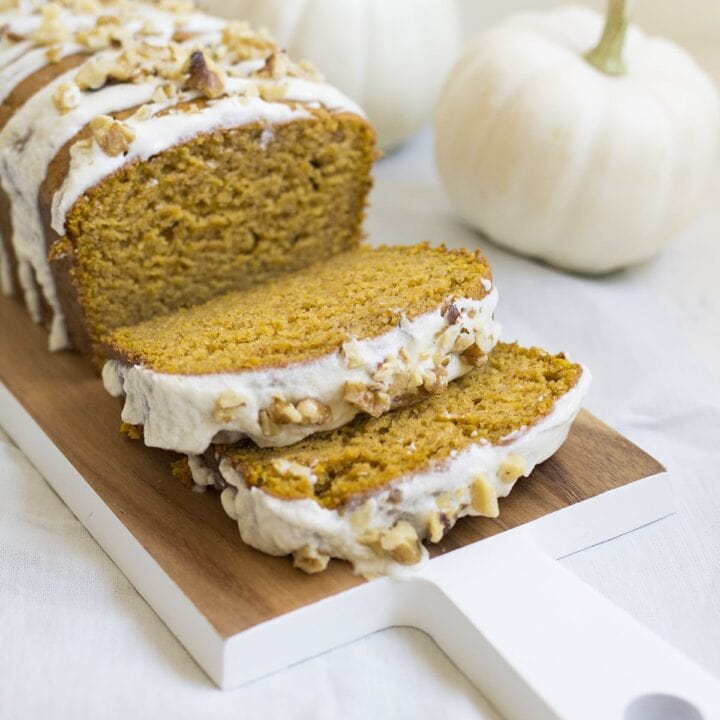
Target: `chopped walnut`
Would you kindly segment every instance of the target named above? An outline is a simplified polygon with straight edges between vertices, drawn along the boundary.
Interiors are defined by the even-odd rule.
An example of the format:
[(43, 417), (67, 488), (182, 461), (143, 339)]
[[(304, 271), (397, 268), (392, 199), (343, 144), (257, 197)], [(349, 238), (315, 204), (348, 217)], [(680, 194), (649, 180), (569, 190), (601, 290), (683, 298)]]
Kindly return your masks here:
[(443, 538), (445, 531), (445, 527), (442, 521), (441, 513), (437, 511), (432, 511), (428, 519), (428, 523), (427, 536), (429, 541), (435, 543), (439, 542)]
[(308, 60), (301, 60), (297, 65), (299, 72), (298, 74), (305, 79), (317, 82), (323, 82), (325, 78), (319, 70)]
[(344, 342), (341, 349), (341, 353), (349, 369), (353, 369), (361, 367), (365, 364), (362, 355), (360, 343), (354, 338), (350, 338)]
[(246, 402), (244, 398), (240, 396), (232, 390), (224, 390), (218, 397), (215, 402), (213, 413), (215, 420), (222, 423), (230, 422), (236, 419), (239, 411), (246, 406)]
[(69, 38), (71, 33), (70, 29), (62, 20), (62, 10), (60, 5), (51, 1), (41, 7), (41, 20), (40, 24), (31, 37), (34, 42), (38, 45), (51, 45), (63, 42)]
[(225, 74), (213, 61), (206, 57), (202, 51), (198, 50), (191, 53), (186, 70), (190, 73), (185, 85), (185, 89), (195, 89), (207, 98), (212, 99), (220, 97), (225, 93)]
[(477, 367), (484, 365), (487, 361), (487, 355), (475, 342), (461, 353), (461, 357), (465, 363)]
[(293, 553), (293, 565), (308, 574), (314, 574), (325, 570), (330, 560), (329, 556), (320, 552), (315, 548), (306, 545)]
[(288, 76), (291, 66), (291, 61), (285, 52), (280, 51), (270, 54), (266, 59), (264, 66), (255, 72), (254, 76), (261, 78), (277, 80), (282, 79)]
[(267, 437), (272, 437), (278, 434), (279, 429), (275, 423), (271, 420), (267, 410), (260, 410), (258, 417), (258, 421), (263, 435)]
[(452, 351), (456, 353), (463, 353), (475, 343), (474, 335), (465, 329), (463, 329), (458, 335), (452, 348)]
[(421, 544), (415, 529), (409, 522), (401, 520), (392, 528), (381, 533), (380, 536), (380, 546), (392, 559), (401, 564), (410, 565), (418, 563), (422, 557), (422, 553)]
[(426, 370), (423, 374), (423, 388), (429, 393), (433, 394), (441, 391), (448, 386), (448, 377), (447, 370), (441, 366), (437, 366), (432, 370)]
[(357, 532), (365, 530), (370, 522), (372, 511), (372, 504), (369, 499), (350, 513), (349, 520), (350, 526)]
[(267, 102), (275, 102), (284, 99), (287, 93), (287, 86), (284, 84), (263, 84), (259, 86), (260, 97)]
[(297, 408), (292, 404), (280, 398), (274, 398), (267, 410), (268, 417), (273, 422), (279, 425), (294, 424), (302, 424), (303, 417)]
[(75, 76), (74, 80), (80, 90), (96, 90), (104, 86), (108, 80), (115, 63), (107, 59), (103, 59), (85, 63)]
[(451, 303), (447, 309), (443, 314), (448, 325), (454, 325), (460, 317), (460, 311), (454, 303)]
[(470, 489), (471, 493), (471, 506), (476, 513), (482, 516), (496, 518), (499, 514), (499, 509), (497, 495), (493, 487), (484, 474), (477, 474), (474, 479)]
[(56, 64), (62, 59), (63, 55), (63, 45), (51, 45), (46, 49), (45, 54), (46, 58), (50, 64)]
[(89, 124), (94, 140), (108, 156), (114, 157), (127, 152), (131, 143), (135, 138), (135, 134), (128, 126), (121, 122), (114, 120), (111, 116), (101, 115), (93, 119)]
[(69, 82), (63, 82), (58, 85), (52, 95), (52, 101), (57, 111), (61, 114), (65, 114), (79, 106), (81, 98), (81, 94), (79, 89), (75, 83)]
[(450, 325), (444, 330), (440, 334), (437, 340), (437, 347), (442, 354), (446, 354), (450, 352), (459, 336), (462, 328), (458, 323), (453, 325)]
[(301, 425), (323, 425), (331, 421), (333, 416), (331, 408), (318, 400), (313, 398), (304, 398), (295, 405), (302, 418)]
[(498, 472), (498, 476), (503, 483), (512, 484), (526, 473), (526, 463), (523, 457), (516, 453), (511, 453), (501, 462)]
[(374, 417), (379, 417), (391, 408), (391, 399), (387, 392), (380, 390), (374, 390), (362, 383), (358, 382), (346, 382), (344, 389), (344, 399), (348, 402)]
[(194, 12), (197, 10), (195, 3), (188, 0), (159, 0), (157, 3), (160, 9), (175, 14), (189, 14)]
[(247, 22), (230, 22), (224, 27), (222, 35), (222, 43), (233, 55), (236, 62), (252, 59), (264, 58), (275, 51), (276, 47), (273, 41), (261, 32), (255, 33)]
[(165, 83), (156, 89), (153, 95), (153, 102), (158, 103), (164, 103), (167, 101), (176, 97), (177, 91), (176, 86), (171, 83)]

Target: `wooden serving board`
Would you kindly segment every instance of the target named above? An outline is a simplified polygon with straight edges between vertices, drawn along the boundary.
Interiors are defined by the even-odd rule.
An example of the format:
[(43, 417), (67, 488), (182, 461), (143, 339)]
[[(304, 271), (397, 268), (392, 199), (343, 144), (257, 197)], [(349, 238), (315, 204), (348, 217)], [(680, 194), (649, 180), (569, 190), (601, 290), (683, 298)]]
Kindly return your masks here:
[[(90, 364), (72, 352), (49, 354), (44, 331), (29, 321), (23, 308), (13, 300), (0, 298), (0, 422), (208, 673), (222, 686), (235, 685), (390, 624), (423, 624), (412, 620), (417, 585), (381, 579), (369, 583), (353, 575), (348, 564), (333, 560), (327, 571), (310, 577), (293, 568), (288, 558), (272, 558), (242, 544), (235, 523), (224, 514), (215, 492), (196, 493), (181, 485), (171, 474), (172, 453), (147, 448), (119, 433), (120, 404), (106, 393)], [(657, 519), (673, 510), (661, 464), (591, 415), (582, 412), (562, 449), (501, 501), (500, 519), (466, 518), (432, 551), (433, 556), (453, 554), (501, 532), (533, 523), (539, 540), (555, 556), (564, 555)], [(558, 512), (571, 507), (592, 507), (584, 500), (612, 496), (619, 487), (627, 491), (615, 501), (616, 512), (585, 510), (576, 517)], [(652, 484), (635, 482), (644, 478), (661, 478)]]

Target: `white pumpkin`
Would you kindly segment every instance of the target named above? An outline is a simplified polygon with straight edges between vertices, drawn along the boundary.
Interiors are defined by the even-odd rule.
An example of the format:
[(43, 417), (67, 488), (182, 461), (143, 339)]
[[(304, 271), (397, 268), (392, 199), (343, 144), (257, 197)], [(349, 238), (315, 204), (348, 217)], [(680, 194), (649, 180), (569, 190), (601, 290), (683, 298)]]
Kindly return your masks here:
[(720, 132), (720, 105), (715, 87), (685, 51), (665, 39), (647, 37), (633, 26), (627, 32), (627, 9), (623, 0), (611, 0), (605, 31), (600, 15), (581, 6), (512, 16), (474, 40), (457, 64), (439, 100), (435, 119), (437, 164), (444, 184), (461, 217), (499, 244), (566, 269), (588, 273), (603, 273), (641, 262), (657, 252), (696, 216), (715, 166)]
[(247, 20), (254, 26), (266, 28), (294, 59), (310, 59), (330, 81), (363, 107), (377, 130), (381, 147), (388, 148), (395, 146), (414, 133), (429, 119), (438, 93), (461, 48), (460, 24), (454, 0), (205, 0), (204, 4), (209, 11), (225, 17)]

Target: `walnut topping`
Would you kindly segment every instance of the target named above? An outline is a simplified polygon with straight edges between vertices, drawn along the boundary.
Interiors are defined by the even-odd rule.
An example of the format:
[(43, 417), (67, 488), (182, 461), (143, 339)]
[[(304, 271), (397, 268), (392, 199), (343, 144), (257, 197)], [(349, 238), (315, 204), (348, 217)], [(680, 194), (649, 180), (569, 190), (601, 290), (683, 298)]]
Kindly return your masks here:
[(259, 88), (260, 97), (267, 102), (274, 102), (282, 100), (287, 95), (287, 86), (284, 84), (261, 84)]
[(34, 42), (39, 45), (52, 45), (58, 43), (62, 43), (70, 37), (70, 29), (62, 20), (62, 8), (56, 3), (52, 2), (44, 5), (41, 9), (41, 20), (40, 24), (31, 37)]
[(171, 83), (165, 83), (156, 89), (152, 99), (156, 103), (164, 103), (171, 99), (175, 98), (177, 94), (177, 90), (175, 85)]
[(448, 384), (448, 374), (446, 369), (441, 366), (437, 366), (432, 370), (426, 370), (423, 374), (423, 386), (426, 391), (432, 394), (442, 391)]
[(493, 518), (498, 517), (499, 513), (498, 499), (495, 490), (484, 474), (477, 474), (470, 488), (471, 492), (471, 504), (474, 511), (480, 515)]
[(159, 0), (157, 3), (160, 9), (175, 14), (189, 14), (196, 11), (196, 7), (195, 3), (188, 0)]
[(301, 424), (303, 418), (297, 408), (291, 403), (276, 397), (267, 409), (267, 414), (270, 420), (278, 425), (295, 424)]
[(285, 52), (277, 51), (268, 56), (263, 67), (256, 71), (254, 75), (260, 78), (277, 80), (282, 79), (288, 76), (291, 66), (291, 61)]
[(112, 71), (116, 64), (108, 59), (101, 59), (84, 64), (75, 76), (75, 82), (81, 90), (96, 90), (104, 86), (107, 82)]
[(305, 398), (294, 404), (281, 398), (274, 398), (271, 404), (266, 410), (267, 420), (274, 425), (296, 424), (305, 426), (326, 424), (332, 420), (332, 409), (315, 398)]
[(117, 156), (128, 151), (131, 142), (135, 139), (135, 135), (133, 131), (123, 123), (115, 120), (111, 117), (104, 115), (100, 115), (93, 119), (89, 124), (94, 139), (106, 155), (112, 157)]
[(445, 319), (448, 325), (453, 325), (457, 322), (460, 317), (460, 312), (456, 305), (452, 302), (447, 309), (444, 314)]
[(418, 563), (422, 558), (422, 547), (415, 528), (408, 522), (400, 519), (391, 529), (382, 531), (368, 530), (357, 538), (358, 542), (372, 548), (376, 553), (389, 556), (393, 560), (404, 565), (410, 565)]
[(75, 108), (80, 104), (81, 96), (80, 90), (75, 83), (69, 82), (63, 82), (58, 85), (52, 95), (52, 101), (57, 111), (61, 114), (65, 114)]
[(466, 329), (463, 329), (458, 335), (452, 347), (452, 351), (460, 354), (464, 352), (475, 343), (475, 336)]
[(500, 466), (498, 472), (498, 476), (503, 483), (512, 484), (526, 473), (526, 463), (523, 457), (516, 453), (510, 453), (503, 461)]
[(349, 519), (350, 526), (356, 531), (362, 531), (366, 529), (371, 518), (372, 512), (372, 504), (370, 500), (367, 500), (350, 514)]
[(438, 347), (441, 353), (446, 354), (450, 352), (459, 336), (462, 328), (458, 323), (447, 327), (440, 335), (438, 339)]
[(435, 543), (439, 542), (445, 534), (445, 527), (442, 521), (441, 513), (437, 511), (433, 511), (428, 518), (428, 528), (427, 533), (429, 541)]
[(216, 421), (223, 423), (230, 422), (237, 418), (238, 412), (246, 406), (246, 400), (231, 390), (225, 390), (217, 398), (214, 406), (213, 415)]
[(323, 425), (331, 421), (333, 416), (331, 408), (318, 400), (313, 398), (304, 398), (297, 403), (296, 407), (302, 418), (301, 425)]
[(190, 56), (187, 67), (189, 73), (189, 77), (185, 84), (185, 89), (195, 89), (207, 98), (212, 99), (220, 97), (225, 93), (225, 74), (212, 60), (208, 59), (202, 51), (196, 50)]
[(362, 356), (360, 343), (354, 338), (350, 338), (344, 342), (341, 349), (341, 353), (345, 360), (347, 366), (351, 369), (362, 367), (365, 364)]
[(56, 64), (62, 59), (63, 55), (63, 45), (53, 45), (49, 46), (45, 52), (45, 56), (50, 64)]
[(222, 45), (232, 53), (234, 62), (239, 62), (252, 59), (265, 58), (276, 50), (276, 46), (268, 36), (262, 33), (254, 33), (247, 22), (230, 22), (224, 27), (222, 35)]
[(306, 545), (293, 553), (293, 565), (308, 574), (314, 574), (325, 570), (329, 562), (330, 558), (327, 554), (321, 553), (316, 549)]
[(348, 402), (374, 417), (379, 417), (391, 408), (391, 399), (387, 392), (372, 389), (360, 382), (347, 382), (344, 387), (344, 399)]
[(263, 435), (267, 437), (271, 437), (276, 436), (279, 430), (276, 424), (271, 420), (267, 410), (260, 410), (258, 417), (258, 421)]
[(323, 82), (325, 78), (315, 66), (308, 60), (301, 60), (297, 65), (299, 72), (298, 74), (305, 79), (317, 82)]
[(463, 351), (462, 351), (461, 356), (464, 362), (470, 365), (477, 367), (484, 365), (487, 361), (487, 354), (474, 342), (473, 344)]

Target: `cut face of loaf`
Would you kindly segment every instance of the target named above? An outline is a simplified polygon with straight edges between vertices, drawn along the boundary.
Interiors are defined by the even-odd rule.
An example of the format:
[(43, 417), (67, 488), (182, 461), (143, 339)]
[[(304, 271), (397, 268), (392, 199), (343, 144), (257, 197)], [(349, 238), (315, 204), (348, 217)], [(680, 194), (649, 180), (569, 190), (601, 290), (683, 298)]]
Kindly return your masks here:
[(196, 484), (217, 486), (226, 512), (238, 522), (242, 538), (247, 544), (273, 555), (293, 554), (296, 566), (310, 573), (324, 569), (332, 556), (350, 561), (356, 572), (367, 575), (401, 572), (419, 564), (428, 554), (421, 541), (437, 542), (465, 515), (497, 517), (499, 510), (498, 499), (507, 495), (519, 478), (529, 475), (535, 465), (550, 457), (563, 443), (588, 389), (590, 374), (582, 366), (540, 350), (499, 343), (491, 353), (487, 363), (451, 384), (446, 392), (378, 418), (360, 416), (340, 429), (312, 437), (288, 448), (259, 449), (247, 441), (236, 445), (214, 446), (203, 455), (190, 457), (189, 466)]
[(213, 440), (231, 441), (247, 435), (260, 446), (285, 446), (314, 433), (341, 426), (361, 411), (375, 416), (446, 390), (448, 383), (484, 362), (500, 332), (493, 316), (497, 298), (487, 261), (479, 254), (420, 245), (412, 247), (360, 248), (246, 291), (227, 294), (205, 304), (115, 331), (107, 340), (111, 359), (102, 370), (106, 388), (114, 395), (126, 397), (121, 420), (132, 425), (142, 425), (146, 444), (189, 453), (202, 453)]
[(245, 288), (358, 245), (375, 148), (374, 135), (358, 108), (305, 65), (293, 63), (271, 40), (239, 23), (228, 23), (187, 9), (183, 3), (144, 4), (126, 1), (69, 0), (63, 4), (20, 2), (0, 15), (0, 274), (4, 293), (21, 291), (34, 319), (49, 324), (51, 348), (73, 346), (98, 357), (99, 338), (112, 329), (204, 301), (229, 290)]

